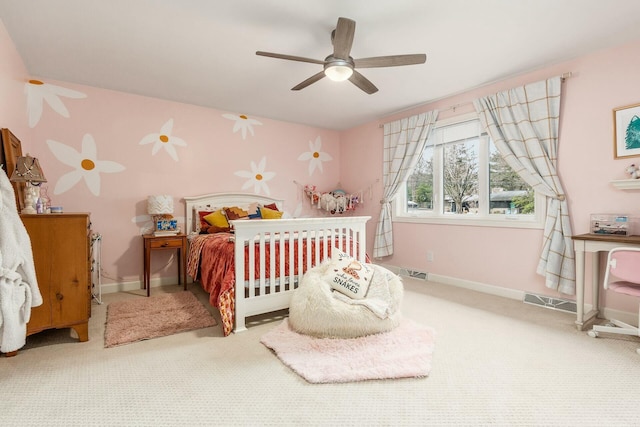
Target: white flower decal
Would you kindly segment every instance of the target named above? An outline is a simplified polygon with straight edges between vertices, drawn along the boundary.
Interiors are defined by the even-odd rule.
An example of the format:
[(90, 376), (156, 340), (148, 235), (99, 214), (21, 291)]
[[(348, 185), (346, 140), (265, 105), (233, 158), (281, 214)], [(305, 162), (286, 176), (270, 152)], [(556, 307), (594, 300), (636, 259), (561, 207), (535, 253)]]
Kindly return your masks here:
[(54, 190), (54, 194), (61, 194), (69, 190), (83, 178), (87, 186), (93, 195), (98, 196), (100, 192), (100, 184), (101, 180), (100, 173), (111, 173), (120, 172), (126, 169), (121, 164), (111, 161), (97, 159), (97, 148), (93, 137), (89, 134), (85, 134), (82, 143), (82, 150), (80, 154), (73, 148), (69, 146), (53, 140), (47, 140), (47, 144), (54, 155), (59, 161), (75, 169), (62, 176), (57, 182)]
[(257, 166), (253, 160), (250, 165), (252, 171), (239, 171), (235, 172), (235, 175), (243, 178), (248, 178), (248, 180), (242, 187), (243, 191), (253, 186), (254, 188), (254, 193), (259, 194), (262, 190), (266, 195), (270, 195), (269, 189), (266, 182), (270, 180), (276, 175), (275, 172), (265, 172), (266, 164), (266, 157), (263, 157)]
[(171, 135), (173, 124), (173, 119), (169, 119), (161, 128), (159, 133), (154, 133), (146, 135), (139, 143), (139, 145), (144, 145), (154, 143), (152, 151), (152, 155), (155, 155), (161, 148), (165, 148), (165, 151), (176, 161), (178, 161), (178, 155), (175, 146), (187, 146), (186, 142), (182, 139)]
[(235, 133), (240, 130), (241, 130), (243, 140), (246, 139), (247, 129), (253, 137), (254, 135), (253, 125), (263, 125), (260, 121), (253, 119), (249, 118), (245, 115), (223, 114), (222, 116), (227, 119), (235, 121), (233, 129), (233, 133)]
[(25, 86), (25, 91), (27, 98), (27, 103), (28, 123), (30, 128), (35, 127), (40, 120), (43, 110), (43, 105), (45, 101), (53, 110), (65, 118), (69, 118), (69, 112), (59, 97), (76, 98), (85, 98), (86, 94), (73, 90), (50, 84), (45, 83), (39, 80), (32, 79), (27, 82)]
[(314, 142), (310, 141), (309, 142), (310, 151), (302, 154), (298, 157), (298, 160), (303, 161), (309, 161), (309, 167), (308, 169), (310, 177), (317, 167), (322, 174), (323, 170), (323, 162), (332, 160), (331, 156), (325, 152), (321, 152), (322, 144), (320, 136), (318, 136)]

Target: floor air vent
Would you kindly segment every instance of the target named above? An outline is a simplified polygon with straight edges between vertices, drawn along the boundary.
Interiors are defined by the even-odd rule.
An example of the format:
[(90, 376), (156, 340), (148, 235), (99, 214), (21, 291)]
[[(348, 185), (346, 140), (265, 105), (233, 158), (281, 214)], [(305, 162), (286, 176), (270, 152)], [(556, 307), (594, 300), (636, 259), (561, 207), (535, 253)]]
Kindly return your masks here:
[(576, 313), (577, 309), (576, 302), (572, 301), (527, 293), (526, 293), (524, 297), (523, 302), (529, 304), (536, 305), (551, 309), (558, 310), (570, 313)]
[(409, 277), (423, 280), (427, 280), (427, 273), (425, 272), (410, 270), (402, 268), (401, 268), (399, 272), (400, 275), (408, 276)]

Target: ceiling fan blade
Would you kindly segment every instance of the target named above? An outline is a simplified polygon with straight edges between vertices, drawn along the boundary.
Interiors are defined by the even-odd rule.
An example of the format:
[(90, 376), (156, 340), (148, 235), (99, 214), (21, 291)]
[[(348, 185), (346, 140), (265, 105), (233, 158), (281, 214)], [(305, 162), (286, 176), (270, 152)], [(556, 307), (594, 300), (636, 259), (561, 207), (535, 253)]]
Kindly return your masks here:
[(325, 75), (324, 71), (322, 71), (305, 80), (294, 87), (290, 90), (296, 90), (294, 91), (300, 90), (322, 79)]
[(358, 59), (354, 60), (355, 68), (362, 68), (387, 67), (410, 65), (421, 64), (426, 62), (426, 54), (412, 54), (408, 55), (397, 55), (374, 57)]
[(308, 58), (296, 56), (282, 54), (260, 51), (256, 51), (256, 55), (269, 57), (288, 60), (303, 62), (318, 64), (324, 65), (324, 60), (319, 60)]
[(354, 70), (352, 75), (349, 79), (352, 83), (368, 94), (372, 94), (378, 91), (378, 88), (370, 81), (361, 74), (355, 70)]
[(341, 17), (338, 20), (336, 28), (332, 35), (332, 39), (334, 47), (333, 57), (341, 59), (348, 61), (353, 42), (355, 30), (355, 21)]

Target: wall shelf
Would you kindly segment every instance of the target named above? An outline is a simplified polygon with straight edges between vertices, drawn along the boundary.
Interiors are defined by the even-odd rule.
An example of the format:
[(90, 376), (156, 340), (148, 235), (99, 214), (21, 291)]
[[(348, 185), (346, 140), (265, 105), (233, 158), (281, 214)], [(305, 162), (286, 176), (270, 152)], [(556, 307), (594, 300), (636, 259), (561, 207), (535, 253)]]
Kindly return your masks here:
[(623, 180), (617, 180), (611, 181), (611, 184), (618, 189), (625, 190), (640, 190), (640, 179), (627, 179)]

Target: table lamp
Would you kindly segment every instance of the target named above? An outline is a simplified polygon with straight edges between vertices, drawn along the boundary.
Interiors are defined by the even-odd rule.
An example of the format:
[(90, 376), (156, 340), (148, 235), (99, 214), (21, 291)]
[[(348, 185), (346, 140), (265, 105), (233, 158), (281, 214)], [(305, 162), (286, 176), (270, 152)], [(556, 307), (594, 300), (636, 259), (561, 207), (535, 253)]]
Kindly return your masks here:
[(26, 183), (26, 187), (24, 197), (24, 207), (21, 212), (23, 214), (36, 214), (35, 205), (40, 196), (40, 191), (39, 186), (43, 183), (47, 181), (40, 166), (37, 158), (30, 156), (27, 152), (26, 156), (18, 156), (16, 160), (16, 166), (10, 178), (11, 182), (22, 182)]
[(148, 197), (147, 204), (147, 212), (152, 218), (154, 225), (154, 233), (170, 231), (176, 231), (176, 221), (171, 219), (174, 217), (172, 216), (174, 209), (172, 196), (168, 195), (152, 195)]

